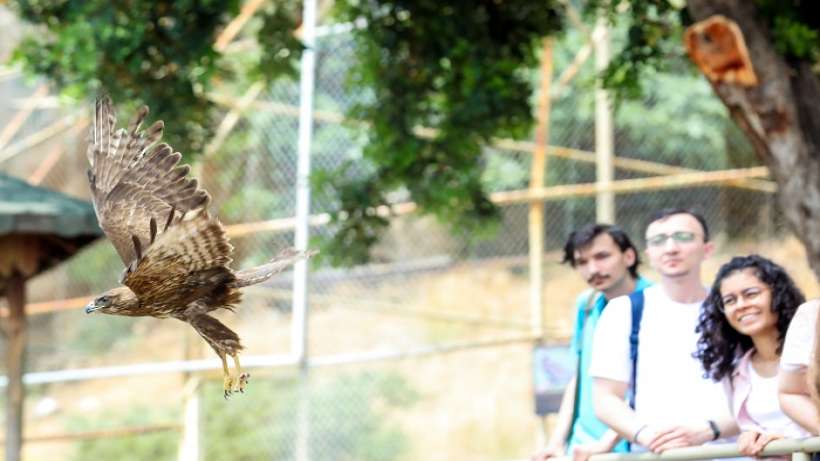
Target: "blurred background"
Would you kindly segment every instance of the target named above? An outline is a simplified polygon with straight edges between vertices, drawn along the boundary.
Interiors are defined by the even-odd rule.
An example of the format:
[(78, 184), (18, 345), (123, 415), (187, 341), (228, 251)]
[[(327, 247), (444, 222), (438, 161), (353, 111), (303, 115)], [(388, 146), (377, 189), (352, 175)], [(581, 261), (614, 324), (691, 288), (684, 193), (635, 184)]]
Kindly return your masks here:
[[(223, 400), (219, 369), (186, 372), (172, 365), (186, 360), (213, 359), (213, 353), (187, 325), (171, 320), (86, 316), (81, 309), (90, 296), (116, 285), (122, 265), (109, 243), (101, 238), (64, 263), (28, 283), (26, 371), (44, 382), (26, 385), (24, 460), (138, 459), (495, 460), (526, 458), (543, 440), (544, 421), (534, 414), (532, 353), (535, 343), (566, 345), (572, 332), (572, 303), (586, 285), (570, 268), (560, 264), (560, 250), (569, 231), (597, 219), (595, 190), (560, 189), (538, 202), (543, 214), (543, 268), (541, 294), (543, 321), (531, 309), (529, 200), (514, 198), (531, 185), (538, 124), (528, 135), (481, 145), (482, 182), (500, 208), (499, 220), (480, 231), (453, 228), (441, 217), (401, 211), (389, 217), (383, 237), (370, 249), (370, 261), (340, 268), (320, 257), (309, 265), (307, 284), (306, 369), (293, 364), (292, 271), (246, 290), (240, 310), (219, 317), (242, 336), (252, 378), (246, 393)], [(212, 208), (226, 226), (235, 249), (234, 268), (260, 264), (294, 243), (301, 73), (298, 66), (274, 81), (259, 86), (248, 74), (228, 74), (206, 92), (214, 108), (211, 126), (196, 152), (183, 152), (213, 199)], [(701, 75), (688, 71), (648, 75), (641, 98), (619, 102), (612, 130), (615, 180), (760, 167), (752, 148)], [(25, 35), (43, 28), (24, 21), (15, 9), (0, 4), (0, 155), (0, 172), (87, 201), (85, 138), (94, 103), (24, 69), (11, 55)], [(671, 188), (661, 182), (614, 194), (614, 219), (640, 242), (648, 212), (662, 207), (679, 206), (700, 208), (713, 230), (719, 251), (706, 265), (704, 284), (730, 256), (758, 252), (785, 266), (808, 296), (820, 295), (802, 246), (789, 232), (777, 205), (774, 181), (764, 178), (712, 181)], [(595, 183), (595, 58), (581, 59), (595, 23), (581, 19), (548, 44), (552, 86), (542, 86), (544, 66), (535, 65), (525, 77), (536, 90), (529, 96), (535, 108), (543, 91), (550, 93), (547, 160), (543, 170), (545, 187)], [(343, 165), (350, 176), (371, 174), (373, 167), (362, 159), (368, 131), (352, 118), (351, 107), (377, 97), (350, 87), (349, 74), (356, 61), (356, 25), (334, 14), (333, 4), (318, 3), (310, 153), (314, 175), (328, 175)], [(267, 24), (251, 7), (264, 8), (264, 2), (251, 2), (223, 21), (240, 27), (221, 49), (236, 68), (261, 53), (253, 34)], [(311, 194), (311, 246), (318, 247), (337, 230), (327, 214), (338, 210), (338, 197), (317, 186)], [(625, 35), (615, 28), (607, 39), (615, 47)], [(124, 106), (118, 117), (125, 125), (135, 106)], [(400, 190), (391, 197), (396, 204), (409, 201)], [(167, 126), (186, 124), (186, 119), (165, 120)], [(103, 376), (115, 366), (123, 376)], [(140, 370), (139, 365), (172, 364)], [(66, 375), (36, 373), (70, 370)]]

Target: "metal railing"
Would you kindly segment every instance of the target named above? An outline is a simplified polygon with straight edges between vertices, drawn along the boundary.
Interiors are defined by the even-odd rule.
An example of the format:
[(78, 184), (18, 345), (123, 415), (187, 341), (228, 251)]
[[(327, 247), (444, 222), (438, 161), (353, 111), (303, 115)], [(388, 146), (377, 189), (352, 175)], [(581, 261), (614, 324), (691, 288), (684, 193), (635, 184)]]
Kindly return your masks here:
[[(589, 461), (682, 461), (731, 458), (743, 457), (735, 443), (724, 443), (674, 449), (669, 450), (659, 454), (650, 452), (620, 453), (609, 453), (591, 456)], [(820, 452), (820, 436), (801, 439), (786, 439), (776, 440), (768, 444), (762, 452), (759, 458), (790, 455), (793, 461), (807, 461), (811, 460), (811, 454)], [(572, 461), (572, 456), (554, 457), (554, 461)], [(523, 459), (515, 461), (529, 461)]]

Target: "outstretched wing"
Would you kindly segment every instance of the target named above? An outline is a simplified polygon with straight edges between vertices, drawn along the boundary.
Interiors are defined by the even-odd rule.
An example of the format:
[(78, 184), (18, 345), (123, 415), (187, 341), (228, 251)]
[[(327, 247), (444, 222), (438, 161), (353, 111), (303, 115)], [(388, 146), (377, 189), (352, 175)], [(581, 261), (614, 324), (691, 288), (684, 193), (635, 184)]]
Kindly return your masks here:
[[(170, 309), (182, 309), (194, 300), (203, 304), (204, 311), (208, 306), (229, 308), (239, 302), (239, 291), (228, 287), (235, 281), (235, 275), (228, 266), (231, 261), (232, 246), (228, 242), (224, 229), (218, 221), (203, 210), (191, 218), (178, 222), (156, 237), (143, 253), (138, 247), (136, 262), (127, 268), (123, 281), (145, 305), (166, 306)], [(163, 313), (167, 315), (181, 315), (182, 311), (174, 310)]]
[(205, 207), (209, 200), (208, 193), (199, 188), (196, 179), (187, 178), (190, 168), (186, 165), (178, 165), (181, 155), (165, 143), (158, 143), (162, 136), (164, 125), (160, 120), (146, 130), (141, 130), (141, 125), (148, 113), (148, 108), (144, 106), (139, 110), (127, 129), (116, 130), (116, 117), (109, 98), (105, 97), (97, 100), (94, 124), (90, 132), (87, 155), (90, 166), (88, 173), (94, 207), (101, 227), (114, 246), (124, 263), (128, 266), (136, 257), (134, 238), (144, 245), (153, 240), (157, 232), (188, 212)]

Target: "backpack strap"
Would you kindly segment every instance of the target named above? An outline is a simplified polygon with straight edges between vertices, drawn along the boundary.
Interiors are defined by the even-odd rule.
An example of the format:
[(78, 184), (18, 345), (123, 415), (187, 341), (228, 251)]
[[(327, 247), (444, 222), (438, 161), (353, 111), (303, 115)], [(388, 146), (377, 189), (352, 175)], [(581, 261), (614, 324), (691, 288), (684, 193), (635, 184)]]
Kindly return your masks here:
[[(643, 290), (632, 292), (629, 296), (631, 307), (631, 327), (629, 340), (630, 346), (630, 350), (631, 372), (629, 386), (627, 390), (628, 397), (628, 401), (630, 408), (635, 409), (635, 401), (637, 382), (636, 383), (638, 352), (639, 334), (644, 305), (644, 297)], [(631, 443), (627, 442), (627, 449), (631, 452)]]
[(644, 295), (642, 290), (631, 293), (629, 297), (631, 304), (631, 328), (629, 340), (630, 346), (631, 376), (629, 386), (629, 402), (630, 408), (635, 409), (636, 381), (638, 353), (639, 334), (643, 311), (644, 303)]

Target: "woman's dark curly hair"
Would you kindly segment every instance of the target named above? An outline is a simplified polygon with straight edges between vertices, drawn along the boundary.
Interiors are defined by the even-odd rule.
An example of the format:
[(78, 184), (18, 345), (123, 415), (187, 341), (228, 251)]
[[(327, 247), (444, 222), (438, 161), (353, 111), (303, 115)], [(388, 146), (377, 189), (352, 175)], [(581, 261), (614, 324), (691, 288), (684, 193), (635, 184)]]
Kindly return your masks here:
[(723, 311), (723, 304), (720, 288), (724, 279), (741, 270), (752, 269), (755, 276), (771, 289), (772, 310), (777, 316), (778, 343), (777, 354), (781, 353), (786, 331), (797, 307), (806, 300), (803, 294), (783, 268), (770, 260), (758, 255), (735, 257), (721, 267), (703, 305), (696, 332), (700, 334), (697, 344), (697, 351), (692, 355), (701, 362), (706, 376), (718, 381), (733, 371), (740, 357), (753, 347), (751, 338), (736, 331), (729, 323)]

